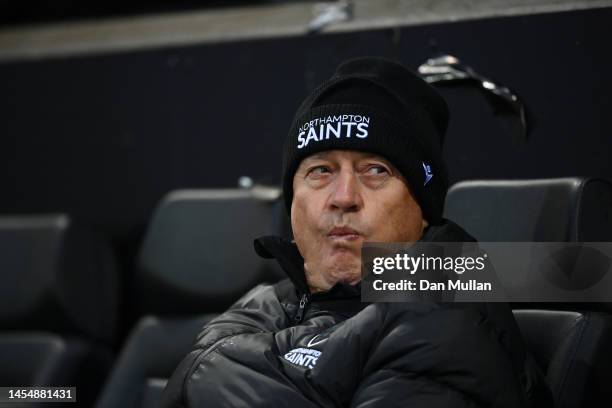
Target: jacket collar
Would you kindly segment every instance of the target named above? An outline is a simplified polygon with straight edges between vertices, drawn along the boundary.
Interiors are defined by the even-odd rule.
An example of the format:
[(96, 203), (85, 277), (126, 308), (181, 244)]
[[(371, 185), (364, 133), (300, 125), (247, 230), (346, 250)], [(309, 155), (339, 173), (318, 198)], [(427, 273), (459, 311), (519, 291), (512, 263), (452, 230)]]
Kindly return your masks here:
[[(276, 236), (266, 236), (255, 239), (254, 243), (255, 251), (260, 256), (267, 259), (276, 259), (295, 287), (300, 294), (309, 294), (310, 292), (306, 279), (304, 269), (304, 260), (295, 243), (287, 239)], [(476, 242), (475, 238), (469, 234), (458, 225), (450, 220), (443, 219), (441, 224), (428, 227), (419, 242)], [(355, 292), (359, 290), (359, 284), (349, 288), (347, 284), (338, 284), (328, 292)]]
[(260, 256), (267, 259), (275, 259), (292, 282), (300, 294), (310, 292), (306, 279), (304, 269), (304, 260), (295, 243), (287, 239), (276, 236), (266, 236), (255, 239), (254, 243), (255, 251)]

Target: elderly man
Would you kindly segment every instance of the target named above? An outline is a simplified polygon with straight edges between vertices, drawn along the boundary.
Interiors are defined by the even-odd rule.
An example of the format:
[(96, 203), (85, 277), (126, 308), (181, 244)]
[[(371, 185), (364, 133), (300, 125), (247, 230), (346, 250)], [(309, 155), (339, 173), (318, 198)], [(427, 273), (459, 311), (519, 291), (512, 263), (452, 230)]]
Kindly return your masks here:
[(163, 395), (162, 407), (547, 407), (551, 406), (549, 391), (527, 352), (508, 306), (504, 304), (368, 303), (360, 302), (361, 247), (364, 242), (475, 241), (463, 229), (441, 217), (448, 182), (440, 148), (448, 119), (446, 104), (434, 89), (399, 64), (379, 58), (362, 58), (342, 63), (333, 77), (317, 88), (300, 106), (286, 142), (283, 167), (283, 192), (294, 234), (294, 243), (273, 236), (256, 239), (255, 246), (260, 256), (276, 258), (289, 277), (275, 285), (257, 286), (202, 330), (192, 350), (175, 371)]

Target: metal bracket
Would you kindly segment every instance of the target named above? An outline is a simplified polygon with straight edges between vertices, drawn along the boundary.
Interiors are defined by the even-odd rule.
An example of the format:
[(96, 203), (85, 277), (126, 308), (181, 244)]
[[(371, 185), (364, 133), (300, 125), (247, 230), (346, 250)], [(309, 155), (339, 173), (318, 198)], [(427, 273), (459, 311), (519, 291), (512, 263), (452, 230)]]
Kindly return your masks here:
[(349, 1), (340, 1), (333, 3), (319, 3), (314, 5), (314, 13), (315, 17), (311, 20), (308, 26), (308, 33), (315, 33), (320, 31), (325, 27), (342, 22), (349, 21), (353, 18), (353, 4)]
[(417, 69), (420, 75), (429, 83), (437, 85), (464, 85), (475, 86), (482, 91), (487, 98), (495, 113), (506, 119), (512, 135), (526, 141), (528, 134), (527, 110), (524, 104), (512, 90), (479, 74), (470, 67), (462, 64), (457, 58), (451, 55), (443, 55), (438, 57), (429, 59)]

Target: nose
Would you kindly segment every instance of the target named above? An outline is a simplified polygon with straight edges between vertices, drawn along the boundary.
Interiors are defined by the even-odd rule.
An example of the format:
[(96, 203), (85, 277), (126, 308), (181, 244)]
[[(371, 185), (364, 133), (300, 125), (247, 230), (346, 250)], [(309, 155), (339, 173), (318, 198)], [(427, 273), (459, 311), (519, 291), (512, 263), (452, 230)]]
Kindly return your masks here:
[(359, 211), (363, 204), (359, 186), (359, 181), (356, 175), (352, 169), (342, 169), (332, 184), (332, 189), (329, 201), (330, 207), (335, 210), (338, 209), (344, 212), (352, 212)]

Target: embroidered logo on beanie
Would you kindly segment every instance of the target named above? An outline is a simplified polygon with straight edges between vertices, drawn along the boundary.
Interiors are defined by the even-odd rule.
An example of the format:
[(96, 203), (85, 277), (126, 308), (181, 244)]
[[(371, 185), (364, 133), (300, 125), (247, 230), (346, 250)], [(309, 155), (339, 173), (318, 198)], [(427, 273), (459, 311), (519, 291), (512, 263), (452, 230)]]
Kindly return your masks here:
[(433, 176), (430, 165), (428, 165), (424, 162), (422, 162), (422, 164), (425, 174), (425, 180), (423, 185), (425, 186), (431, 180)]
[(325, 117), (316, 118), (305, 123), (298, 128), (298, 143), (297, 148), (301, 149), (307, 146), (311, 142), (317, 142), (328, 139), (332, 136), (338, 139), (355, 137), (363, 139), (368, 137), (368, 130), (370, 122), (370, 117), (356, 114), (344, 114), (340, 115), (329, 115)]

